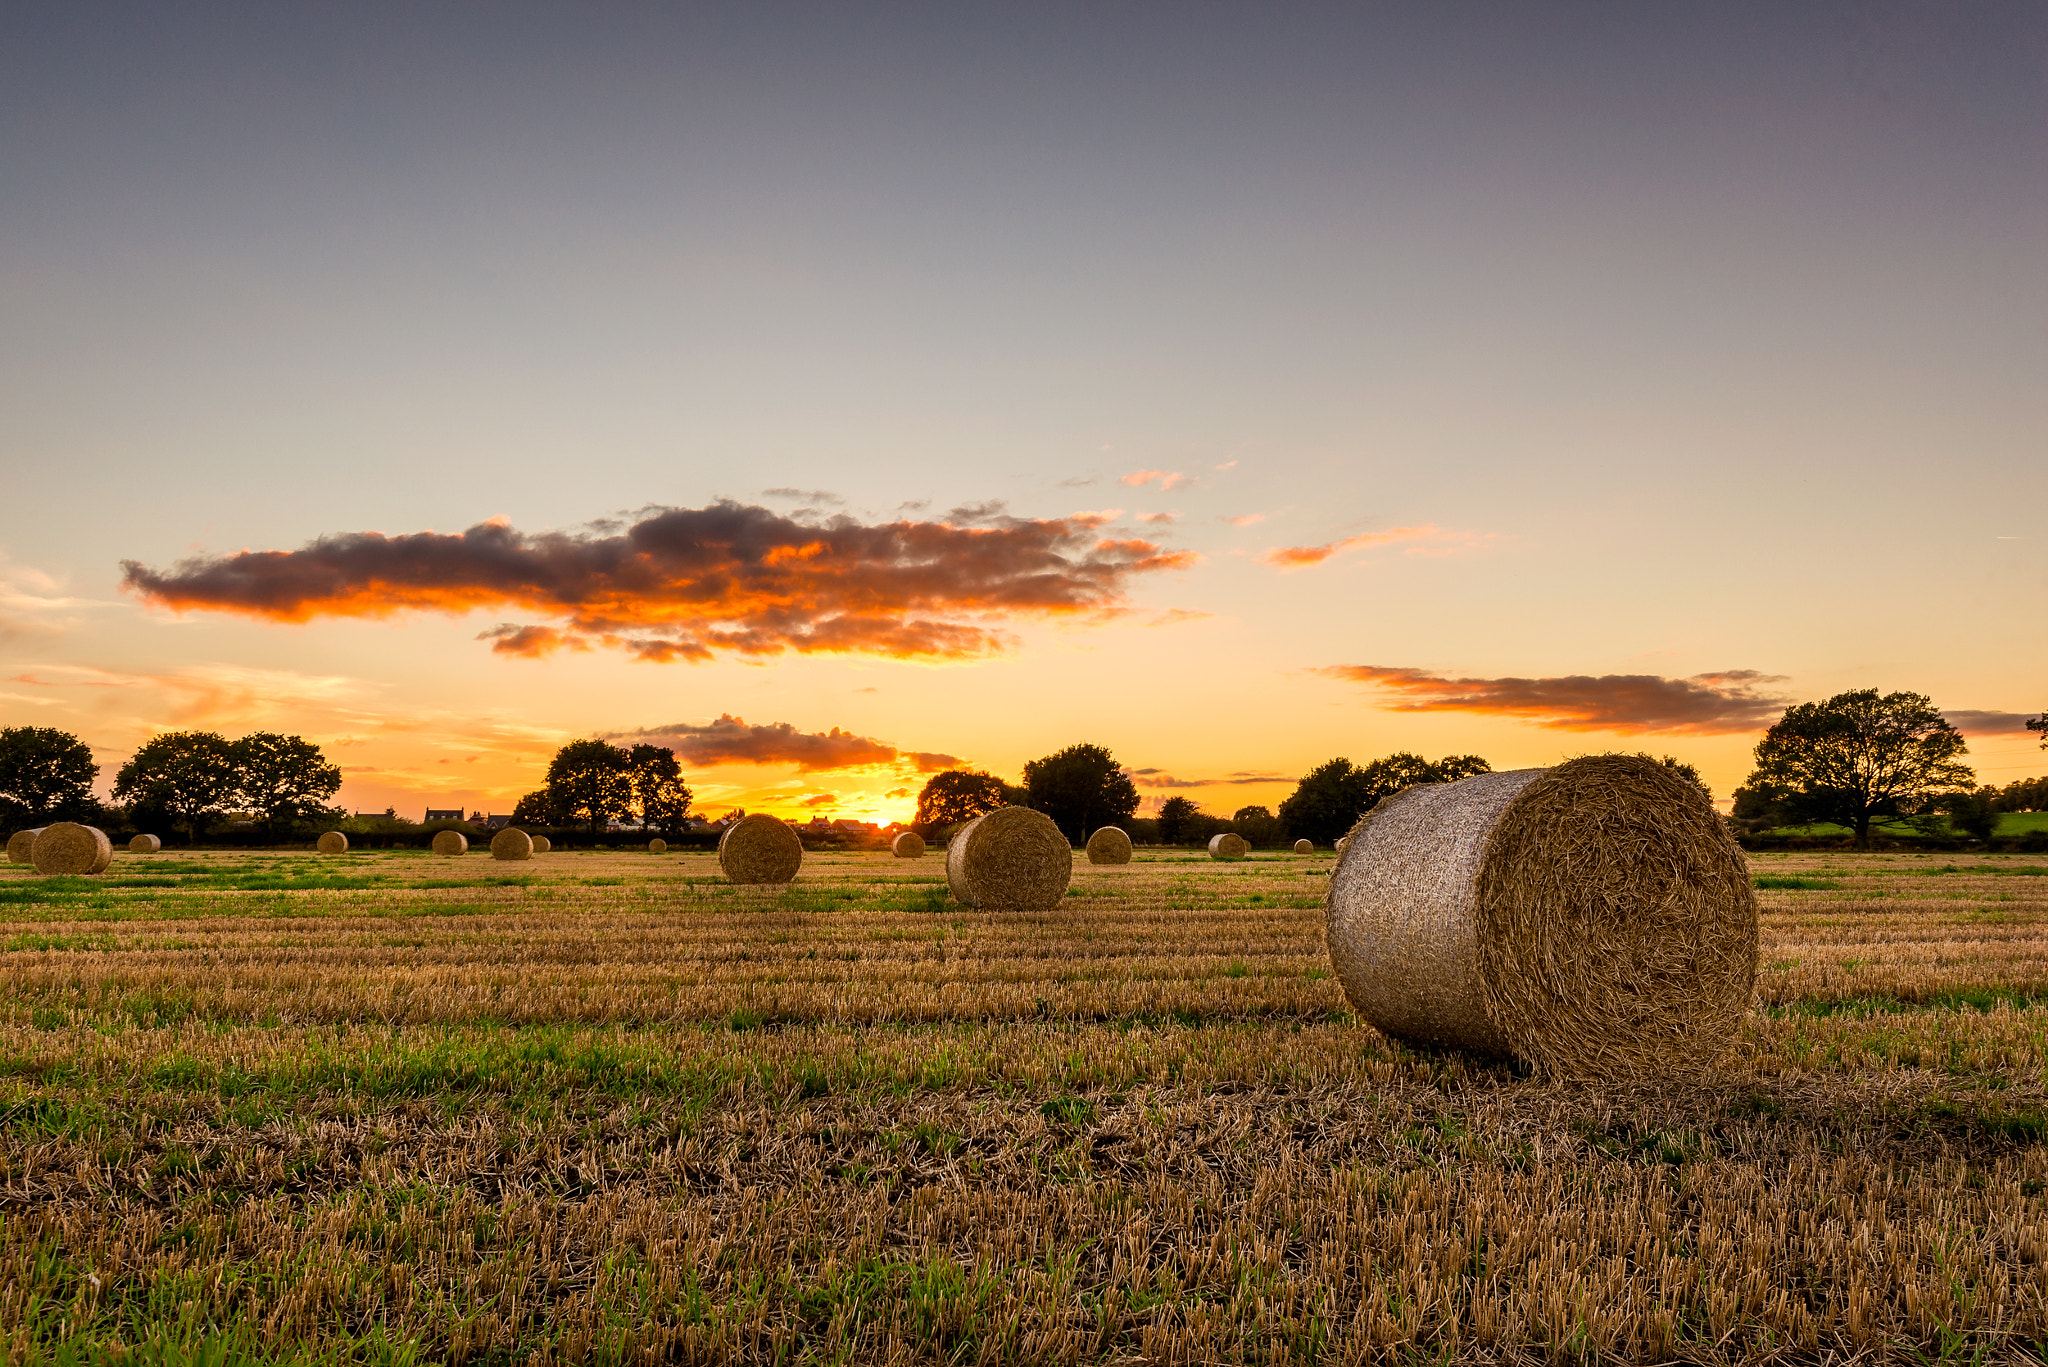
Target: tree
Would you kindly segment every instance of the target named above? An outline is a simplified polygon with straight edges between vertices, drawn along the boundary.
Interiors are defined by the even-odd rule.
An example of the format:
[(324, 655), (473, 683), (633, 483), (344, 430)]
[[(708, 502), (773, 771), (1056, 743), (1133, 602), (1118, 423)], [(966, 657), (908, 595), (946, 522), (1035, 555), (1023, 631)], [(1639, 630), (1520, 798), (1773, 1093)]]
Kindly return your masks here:
[(913, 825), (926, 831), (964, 822), (1012, 803), (1013, 788), (994, 775), (979, 771), (952, 769), (934, 774), (925, 784), (918, 797)]
[(0, 819), (10, 827), (41, 825), (53, 820), (80, 819), (93, 815), (98, 805), (91, 790), (100, 768), (93, 760), (90, 747), (75, 735), (54, 728), (14, 727), (0, 729)]
[(550, 802), (567, 822), (588, 822), (594, 837), (602, 833), (607, 823), (631, 813), (633, 792), (630, 755), (625, 749), (595, 738), (570, 742), (560, 748), (547, 769), (546, 786)]
[(1170, 845), (1180, 843), (1192, 822), (1200, 817), (1200, 808), (1190, 799), (1179, 794), (1166, 799), (1162, 804), (1157, 819), (1159, 838), (1162, 843)]
[(1922, 816), (1942, 796), (1972, 789), (1975, 773), (1956, 759), (1967, 751), (1966, 741), (1924, 695), (1904, 692), (1881, 696), (1876, 689), (1864, 689), (1789, 708), (1754, 749), (1756, 767), (1744, 786), (1792, 823), (1832, 822), (1853, 828), (1856, 848), (1868, 848), (1872, 819)]
[(1083, 742), (1025, 764), (1022, 775), (1031, 806), (1049, 815), (1074, 844), (1082, 844), (1094, 829), (1132, 818), (1140, 800), (1133, 782), (1105, 747)]
[(1450, 755), (1432, 763), (1411, 752), (1397, 752), (1358, 768), (1341, 756), (1316, 767), (1300, 780), (1294, 793), (1280, 805), (1278, 815), (1288, 835), (1330, 845), (1349, 831), (1359, 818), (1387, 796), (1419, 783), (1442, 783), (1491, 771), (1491, 766), (1477, 755)]
[(1651, 760), (1660, 764), (1699, 788), (1711, 803), (1713, 794), (1710, 786), (1704, 781), (1695, 765), (1681, 761), (1669, 755), (1660, 757), (1652, 756), (1645, 752), (1638, 752), (1638, 757)]
[(559, 809), (551, 792), (545, 788), (522, 795), (515, 805), (510, 824), (521, 827), (550, 827), (566, 825), (572, 819)]
[(1239, 808), (1231, 817), (1231, 824), (1237, 833), (1253, 846), (1264, 848), (1281, 844), (1284, 838), (1284, 829), (1281, 823), (1267, 807), (1260, 805)]
[(1998, 806), (2000, 810), (2014, 812), (2032, 812), (2048, 810), (2048, 777), (2036, 777), (2012, 781), (1999, 791)]
[(113, 789), (113, 796), (142, 808), (156, 808), (187, 831), (189, 844), (195, 844), (206, 823), (221, 814), (238, 796), (238, 771), (231, 743), (215, 732), (165, 732), (143, 744), (117, 774)]
[(687, 817), (693, 794), (683, 780), (679, 764), (671, 749), (643, 743), (634, 745), (627, 756), (633, 798), (643, 824), (671, 833), (679, 829)]
[(247, 735), (229, 744), (230, 757), (236, 768), (236, 796), (241, 806), (260, 813), (272, 831), (329, 814), (324, 804), (336, 794), (343, 780), (339, 767), (327, 761), (319, 748), (300, 737), (258, 732)]
[(1988, 845), (1997, 829), (1999, 815), (1998, 802), (1999, 790), (1994, 787), (1986, 786), (1971, 792), (1951, 794), (1944, 798), (1940, 805), (1949, 815), (1954, 825), (1970, 837)]
[(2048, 711), (2044, 711), (2041, 716), (2030, 719), (2025, 723), (2026, 729), (2041, 733), (2041, 747), (2048, 750)]

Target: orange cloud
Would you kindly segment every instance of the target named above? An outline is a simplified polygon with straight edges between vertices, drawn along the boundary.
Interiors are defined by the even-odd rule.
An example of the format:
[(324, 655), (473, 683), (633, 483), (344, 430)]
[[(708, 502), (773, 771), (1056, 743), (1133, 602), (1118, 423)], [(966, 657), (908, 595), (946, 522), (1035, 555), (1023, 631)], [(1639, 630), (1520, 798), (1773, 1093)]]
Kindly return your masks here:
[(1321, 545), (1272, 548), (1255, 558), (1260, 562), (1284, 570), (1297, 570), (1319, 564), (1333, 556), (1349, 550), (1408, 542), (1407, 553), (1437, 553), (1474, 547), (1496, 539), (1493, 533), (1447, 532), (1430, 523), (1416, 526), (1395, 528), (1382, 532), (1369, 532)]
[(1776, 721), (1788, 699), (1757, 692), (1758, 687), (1784, 678), (1749, 670), (1730, 670), (1675, 680), (1651, 675), (1566, 676), (1549, 678), (1450, 678), (1416, 669), (1359, 665), (1335, 665), (1311, 671), (1327, 677), (1376, 686), (1403, 699), (1387, 704), (1389, 710), (1408, 712), (1453, 711), (1527, 718), (1546, 728), (1574, 731), (1710, 735), (1751, 733)]
[(1168, 472), (1160, 470), (1142, 469), (1119, 476), (1119, 483), (1134, 488), (1157, 482), (1162, 492), (1169, 492), (1175, 488), (1195, 483), (1194, 478), (1180, 472)]
[(1100, 613), (1120, 609), (1133, 576), (1192, 565), (1197, 557), (1143, 539), (1098, 539), (1093, 518), (1024, 519), (1005, 516), (997, 504), (956, 509), (943, 520), (863, 524), (845, 515), (810, 522), (727, 500), (699, 509), (654, 508), (629, 525), (601, 524), (579, 532), (526, 534), (501, 523), (482, 523), (458, 534), (345, 533), (322, 537), (301, 548), (189, 559), (166, 572), (124, 561), (124, 585), (160, 607), (232, 612), (275, 621), (302, 622), (317, 616), (381, 617), (401, 612), (519, 608), (555, 619), (556, 627), (506, 623), (485, 634), (502, 653), (532, 655), (595, 641), (656, 662), (709, 659), (718, 654), (859, 653), (903, 658), (960, 659), (999, 653), (1013, 638), (982, 619)]
[(903, 751), (894, 746), (834, 727), (826, 732), (802, 732), (789, 723), (749, 724), (742, 718), (725, 713), (706, 725), (678, 723), (607, 735), (609, 740), (660, 745), (673, 751), (684, 764), (698, 768), (722, 765), (792, 765), (802, 772), (898, 765), (926, 773), (952, 768), (964, 762), (957, 756), (935, 752)]

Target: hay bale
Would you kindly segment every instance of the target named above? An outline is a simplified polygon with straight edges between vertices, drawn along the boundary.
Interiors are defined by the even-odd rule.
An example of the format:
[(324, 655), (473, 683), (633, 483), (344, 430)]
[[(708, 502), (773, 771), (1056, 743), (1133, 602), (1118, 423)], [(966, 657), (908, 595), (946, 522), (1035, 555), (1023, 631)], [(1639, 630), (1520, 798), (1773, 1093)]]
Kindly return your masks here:
[(803, 851), (800, 838), (788, 823), (764, 813), (754, 813), (743, 817), (724, 831), (718, 846), (720, 868), (732, 883), (747, 885), (786, 884), (793, 880), (802, 863)]
[(1351, 836), (1348, 834), (1336, 840), (1334, 847), (1334, 852), (1341, 858), (1351, 843)]
[(15, 832), (10, 836), (7, 847), (7, 854), (10, 862), (18, 864), (32, 864), (31, 852), (34, 841), (44, 828), (32, 828)]
[(48, 875), (71, 874), (96, 874), (104, 871), (112, 861), (112, 846), (108, 836), (96, 828), (73, 822), (59, 822), (40, 829), (31, 848), (31, 862), (38, 873)]
[(1693, 1070), (1709, 1066), (1733, 1037), (1752, 994), (1758, 954), (1757, 907), (1745, 861), (1700, 789), (1662, 765), (1636, 756), (1604, 755), (1574, 760), (1555, 768), (1484, 774), (1449, 784), (1420, 784), (1384, 800), (1356, 826), (1325, 903), (1332, 960), (1349, 1001), (1380, 1030), (1406, 1040), (1516, 1057), (1547, 1073), (1566, 1076), (1623, 1076)]
[(137, 834), (131, 838), (128, 844), (129, 851), (133, 853), (150, 854), (161, 852), (161, 839), (155, 835), (145, 834)]
[(445, 829), (436, 833), (432, 840), (432, 850), (434, 854), (449, 857), (465, 855), (468, 849), (468, 840), (461, 832)]
[(1120, 828), (1105, 825), (1097, 830), (1089, 837), (1085, 849), (1087, 860), (1094, 865), (1127, 865), (1132, 857), (1132, 843), (1129, 835)]
[(658, 854), (667, 852), (668, 845), (664, 838), (656, 838), (649, 841), (647, 847), (649, 852)]
[(330, 831), (322, 834), (316, 842), (316, 848), (319, 853), (327, 855), (335, 855), (347, 852), (349, 848), (349, 842), (346, 834), (338, 831)]
[(551, 842), (549, 838), (543, 835), (533, 837), (533, 854), (545, 854), (551, 850)]
[(1043, 911), (1058, 905), (1071, 883), (1073, 852), (1069, 842), (1049, 816), (1030, 808), (1007, 806), (967, 822), (949, 844), (946, 863), (948, 882), (954, 896), (963, 904), (985, 911)]
[(1208, 852), (1213, 860), (1232, 861), (1243, 859), (1250, 850), (1249, 843), (1241, 836), (1233, 832), (1223, 832), (1212, 837), (1208, 845)]
[(1314, 846), (1310, 840), (1304, 839), (1298, 839), (1293, 846), (1294, 852), (1299, 855), (1305, 855), (1313, 852)]
[(494, 834), (490, 844), (490, 853), (495, 860), (515, 861), (531, 859), (533, 852), (533, 841), (527, 833), (512, 827), (505, 827)]
[(926, 852), (926, 842), (916, 831), (907, 830), (898, 834), (891, 843), (891, 854), (898, 858), (919, 858)]

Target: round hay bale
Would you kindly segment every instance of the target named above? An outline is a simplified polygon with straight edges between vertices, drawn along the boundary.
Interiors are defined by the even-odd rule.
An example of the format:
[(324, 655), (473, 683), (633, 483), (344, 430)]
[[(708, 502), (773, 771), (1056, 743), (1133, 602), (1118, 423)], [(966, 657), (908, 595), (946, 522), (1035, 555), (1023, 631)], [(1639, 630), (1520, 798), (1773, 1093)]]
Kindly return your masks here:
[(533, 837), (533, 854), (545, 854), (551, 850), (551, 842), (548, 837), (542, 835)]
[(947, 878), (953, 895), (963, 904), (985, 911), (1043, 911), (1058, 905), (1070, 885), (1073, 865), (1072, 846), (1049, 816), (1030, 808), (1007, 806), (969, 821), (954, 837), (947, 850)]
[(1746, 862), (1700, 789), (1662, 765), (1633, 755), (1578, 758), (1555, 768), (1484, 774), (1449, 784), (1419, 784), (1381, 802), (1356, 828), (1334, 875), (1326, 904), (1332, 963), (1351, 1003), (1380, 1030), (1406, 1040), (1516, 1057), (1549, 1074), (1617, 1077), (1705, 1068), (1731, 1040), (1752, 996), (1758, 956), (1757, 906)]
[(505, 827), (494, 834), (490, 844), (490, 851), (493, 859), (511, 861), (531, 859), (533, 852), (533, 841), (526, 832), (510, 827)]
[(31, 848), (31, 862), (38, 873), (48, 875), (71, 874), (96, 874), (104, 871), (112, 860), (112, 846), (108, 837), (96, 828), (73, 822), (59, 822), (40, 829)]
[(1243, 837), (1233, 832), (1223, 832), (1212, 837), (1208, 845), (1208, 852), (1213, 860), (1232, 861), (1243, 859), (1250, 850), (1250, 845)]
[(1348, 834), (1336, 840), (1334, 847), (1334, 852), (1341, 858), (1344, 853), (1351, 843), (1351, 836)]
[(1304, 855), (1312, 853), (1314, 848), (1313, 842), (1306, 839), (1298, 839), (1293, 846), (1294, 852), (1299, 855)]
[(321, 834), (316, 843), (317, 852), (327, 855), (335, 855), (347, 852), (349, 848), (349, 842), (346, 834), (338, 831), (331, 831)]
[(734, 884), (753, 885), (786, 884), (793, 880), (802, 863), (803, 853), (801, 841), (795, 830), (785, 821), (763, 813), (754, 813), (743, 817), (724, 832), (719, 841), (718, 856), (721, 870)]
[(161, 851), (161, 839), (155, 835), (147, 834), (136, 834), (128, 843), (128, 848), (131, 853), (153, 854)]
[(1088, 839), (1085, 849), (1087, 860), (1094, 865), (1127, 865), (1132, 859), (1132, 843), (1128, 834), (1119, 827), (1106, 826), (1096, 830)]
[(452, 830), (443, 830), (436, 833), (432, 841), (432, 850), (434, 854), (449, 857), (466, 855), (468, 848), (467, 838), (460, 832)]
[(667, 851), (668, 845), (664, 838), (655, 838), (648, 842), (648, 850), (652, 853), (660, 854)]
[(31, 850), (35, 840), (44, 828), (32, 828), (15, 832), (10, 836), (7, 847), (8, 860), (17, 864), (32, 864)]
[(891, 854), (898, 858), (919, 858), (926, 852), (926, 842), (916, 831), (907, 830), (898, 834), (891, 843)]

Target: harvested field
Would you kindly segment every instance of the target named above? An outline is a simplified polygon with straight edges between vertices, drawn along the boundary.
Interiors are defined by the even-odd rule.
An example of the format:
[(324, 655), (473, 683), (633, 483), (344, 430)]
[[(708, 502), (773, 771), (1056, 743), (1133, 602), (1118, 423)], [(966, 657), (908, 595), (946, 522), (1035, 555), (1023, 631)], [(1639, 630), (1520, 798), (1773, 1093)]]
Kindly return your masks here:
[(119, 855), (100, 877), (51, 878), (0, 868), (0, 1316), (17, 1360), (154, 1343), (152, 1359), (395, 1361), (1299, 1362), (2026, 1362), (2048, 1345), (2048, 857), (1786, 855), (1752, 859), (1765, 915), (1758, 999), (1712, 1083), (1622, 1086), (1529, 1080), (1503, 1064), (1400, 1047), (1350, 1017), (1323, 951), (1321, 897), (1334, 856), (1140, 851), (1129, 866), (1076, 865), (1068, 897), (1045, 914), (973, 912), (950, 900), (941, 871), (881, 854), (811, 854), (789, 887), (734, 886), (709, 854), (560, 853), (516, 868), (417, 853)]

